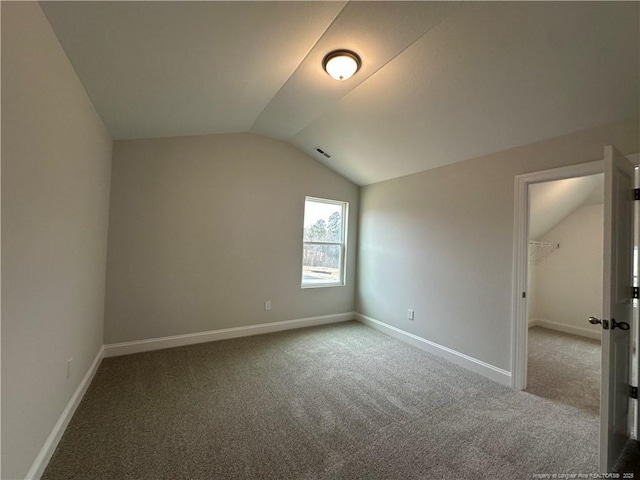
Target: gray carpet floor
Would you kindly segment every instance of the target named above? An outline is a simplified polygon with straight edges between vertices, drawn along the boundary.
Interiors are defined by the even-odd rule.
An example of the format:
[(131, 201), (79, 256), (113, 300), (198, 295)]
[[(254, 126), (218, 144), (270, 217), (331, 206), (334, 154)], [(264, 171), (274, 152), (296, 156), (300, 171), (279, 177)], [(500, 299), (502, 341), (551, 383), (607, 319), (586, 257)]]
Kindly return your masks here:
[(601, 351), (600, 341), (539, 327), (529, 328), (528, 351), (528, 380), (527, 391), (532, 394), (561, 402), (582, 409), (594, 422), (599, 423)]
[[(584, 421), (591, 421), (598, 429), (599, 419), (601, 356), (601, 345), (599, 341), (538, 327), (529, 329), (528, 384), (527, 391), (532, 394), (571, 405), (584, 411), (585, 415)], [(636, 440), (630, 440), (613, 470), (628, 475), (624, 478), (640, 478), (640, 446)], [(593, 448), (595, 458), (597, 458), (598, 442), (590, 442), (584, 448)]]
[(589, 445), (597, 441), (597, 425), (585, 418), (585, 409), (525, 392), (516, 392), (356, 322), (344, 323), (105, 359), (55, 452), (42, 479), (525, 479), (536, 473), (594, 473), (596, 460)]
[[(528, 333), (528, 374), (526, 391), (534, 395), (567, 405), (582, 411), (582, 421), (585, 428), (598, 432), (599, 426), (601, 351), (601, 341), (539, 327), (532, 327)], [(590, 463), (584, 471), (597, 471), (599, 452), (599, 435), (597, 434), (582, 444), (583, 454), (592, 458)], [(567, 439), (568, 444), (573, 439)]]
[(613, 469), (614, 472), (620, 473), (624, 474), (619, 478), (629, 478), (640, 479), (640, 444), (637, 440), (630, 439), (627, 443), (621, 455)]

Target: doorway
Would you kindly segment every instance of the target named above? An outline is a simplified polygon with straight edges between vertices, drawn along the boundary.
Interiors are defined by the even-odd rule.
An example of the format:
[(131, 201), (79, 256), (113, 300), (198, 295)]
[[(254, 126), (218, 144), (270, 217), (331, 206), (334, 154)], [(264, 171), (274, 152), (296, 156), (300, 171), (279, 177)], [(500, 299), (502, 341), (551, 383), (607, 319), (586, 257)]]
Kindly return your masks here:
[[(590, 315), (602, 319), (604, 208), (604, 174), (597, 174), (532, 184), (529, 188), (529, 203), (527, 305), (528, 340), (527, 351), (527, 392), (577, 408), (594, 422), (598, 422), (600, 401), (601, 327), (587, 322)], [(597, 443), (593, 453), (597, 456)]]
[[(601, 327), (587, 322), (590, 315), (602, 319), (604, 214), (604, 174), (598, 174), (537, 183), (529, 185), (527, 305), (527, 393), (570, 407), (572, 421), (585, 432), (598, 432), (600, 423)], [(597, 472), (599, 457), (598, 434), (584, 436), (582, 443), (585, 471)]]
[(527, 346), (527, 377), (526, 392), (566, 406), (571, 413), (571, 421), (580, 426), (582, 431), (592, 433), (583, 437), (582, 444), (584, 473), (598, 470), (599, 454), (598, 434), (600, 421), (601, 327), (587, 322), (590, 315), (602, 319), (603, 285), (604, 196), (604, 174), (595, 174), (534, 183), (528, 185), (528, 264), (526, 292)]
[(633, 202), (634, 184), (634, 171), (632, 163), (610, 145), (604, 147), (604, 159), (600, 161), (515, 176), (515, 187), (513, 289), (512, 368), (511, 386), (517, 390), (524, 390), (527, 385), (528, 314), (528, 295), (527, 286), (529, 239), (529, 188), (534, 184), (587, 176), (604, 173), (604, 201), (603, 288), (602, 315), (607, 318), (592, 318), (602, 329), (600, 434), (599, 449), (600, 454), (599, 469), (603, 472), (610, 472), (630, 436), (628, 427), (629, 415), (634, 409), (630, 404), (629, 367), (632, 361), (629, 326), (633, 323), (632, 300), (633, 230), (633, 212), (637, 207), (637, 202)]
[[(514, 221), (515, 227), (514, 260), (514, 287), (513, 300), (514, 323), (512, 331), (512, 389), (523, 390), (527, 387), (528, 353), (529, 313), (537, 314), (535, 284), (533, 293), (534, 299), (534, 308), (529, 308), (530, 253), (535, 256), (534, 262), (546, 261), (545, 256), (550, 258), (564, 247), (547, 235), (559, 222), (577, 209), (591, 193), (587, 194), (584, 187), (580, 188), (579, 184), (590, 182), (595, 185), (596, 179), (585, 182), (577, 180), (587, 177), (595, 178), (603, 173), (603, 162), (598, 161), (588, 163), (528, 174), (516, 177), (516, 205)], [(535, 189), (538, 184), (549, 184), (545, 189), (552, 192), (540, 197), (544, 201), (539, 209), (532, 209), (530, 205), (530, 189)], [(583, 192), (576, 198), (570, 196), (559, 208), (557, 200), (563, 193), (569, 193), (573, 190)], [(534, 217), (532, 230), (529, 221), (530, 211)], [(530, 242), (540, 242), (540, 246), (530, 246)], [(552, 215), (540, 213), (550, 210), (554, 210)], [(554, 320), (532, 317), (532, 320)], [(597, 316), (597, 311), (586, 316)], [(553, 183), (560, 181), (569, 181), (565, 183)]]

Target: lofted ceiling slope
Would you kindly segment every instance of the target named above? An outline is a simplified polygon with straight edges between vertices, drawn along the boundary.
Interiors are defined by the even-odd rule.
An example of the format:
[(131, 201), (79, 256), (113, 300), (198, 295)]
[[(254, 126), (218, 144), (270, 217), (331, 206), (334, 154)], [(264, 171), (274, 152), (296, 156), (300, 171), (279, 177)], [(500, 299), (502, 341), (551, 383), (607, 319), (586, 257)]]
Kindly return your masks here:
[(604, 174), (586, 176), (534, 184), (529, 187), (530, 197), (530, 209), (529, 240), (538, 240), (580, 207), (588, 205), (600, 204), (604, 203)]
[[(361, 186), (604, 124), (638, 118), (640, 99), (640, 4), (636, 2), (267, 2), (73, 2), (41, 2), (42, 8), (94, 104), (114, 139), (143, 138), (251, 131), (287, 141)], [(346, 82), (336, 82), (321, 69), (323, 55), (338, 47), (356, 50), (363, 59), (362, 70)], [(317, 145), (333, 156), (329, 160), (315, 153)]]

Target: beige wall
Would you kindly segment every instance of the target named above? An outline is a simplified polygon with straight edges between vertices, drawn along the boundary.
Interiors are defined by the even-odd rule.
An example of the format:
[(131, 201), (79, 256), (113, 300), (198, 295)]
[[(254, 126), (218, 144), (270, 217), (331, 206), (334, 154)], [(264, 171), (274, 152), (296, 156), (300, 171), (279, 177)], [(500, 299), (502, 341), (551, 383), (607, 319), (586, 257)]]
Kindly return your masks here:
[[(37, 3), (33, 2), (2, 2), (2, 361), (2, 479), (15, 479), (24, 477), (60, 415), (102, 345), (102, 337), (111, 145), (110, 138)], [(67, 360), (74, 357), (70, 380), (66, 379)]]
[[(114, 142), (105, 323), (105, 344), (354, 311), (356, 233), (359, 188), (286, 143), (253, 134), (218, 135), (125, 141)], [(305, 195), (349, 201), (350, 206), (347, 284), (343, 287), (301, 289), (302, 233)], [(272, 311), (264, 311), (265, 300), (272, 300)]]
[[(638, 152), (638, 120), (601, 127), (564, 136), (365, 187), (361, 189), (356, 310), (361, 313), (506, 370), (510, 370), (514, 192), (514, 175), (602, 159), (604, 144), (614, 144), (625, 154)], [(415, 321), (406, 320), (407, 308), (415, 309)]]
[(538, 264), (531, 279), (535, 286), (532, 293), (529, 286), (529, 298), (534, 305), (529, 312), (530, 318), (540, 319), (591, 331), (597, 334), (601, 332), (601, 327), (586, 322), (589, 316), (602, 317), (603, 271), (603, 204), (580, 207), (539, 239), (544, 242), (560, 243), (560, 247)]

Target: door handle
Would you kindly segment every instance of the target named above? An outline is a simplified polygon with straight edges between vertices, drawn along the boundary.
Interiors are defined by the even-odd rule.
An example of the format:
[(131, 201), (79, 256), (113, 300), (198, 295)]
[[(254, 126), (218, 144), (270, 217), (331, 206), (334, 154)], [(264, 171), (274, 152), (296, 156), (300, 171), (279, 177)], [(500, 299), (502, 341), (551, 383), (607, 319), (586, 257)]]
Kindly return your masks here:
[[(596, 317), (591, 316), (588, 320), (592, 325), (602, 324), (603, 329), (609, 329), (609, 320), (603, 319), (602, 320)], [(611, 330), (618, 328), (622, 330), (629, 330), (630, 326), (627, 322), (618, 322), (614, 319), (611, 319)]]
[(621, 321), (623, 322), (617, 322), (612, 317), (611, 322), (611, 329), (619, 328), (622, 330), (629, 330), (630, 326), (627, 322)]
[(591, 324), (595, 325), (597, 324), (601, 324), (602, 322), (603, 321), (596, 317), (590, 316), (588, 320)]

